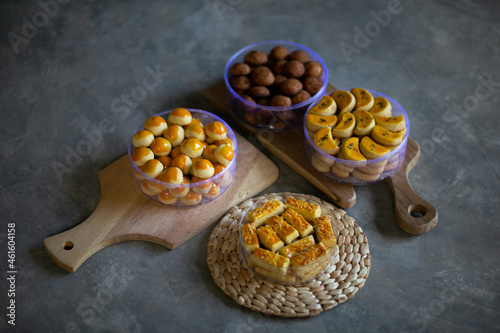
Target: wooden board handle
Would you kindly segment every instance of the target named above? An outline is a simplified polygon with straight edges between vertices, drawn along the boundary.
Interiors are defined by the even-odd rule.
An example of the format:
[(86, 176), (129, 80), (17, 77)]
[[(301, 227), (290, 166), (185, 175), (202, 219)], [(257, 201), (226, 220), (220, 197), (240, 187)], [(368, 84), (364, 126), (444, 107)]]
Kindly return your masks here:
[(104, 223), (99, 223), (99, 216), (103, 217), (100, 213), (99, 205), (89, 218), (73, 228), (59, 234), (49, 237), (44, 240), (44, 247), (51, 258), (62, 268), (70, 272), (75, 272), (82, 263), (93, 254), (111, 244), (104, 244), (103, 240), (109, 231), (103, 229), (109, 228), (110, 224)]
[(398, 171), (385, 180), (392, 192), (396, 219), (401, 228), (407, 232), (413, 234), (421, 234), (426, 232), (435, 227), (438, 221), (438, 213), (435, 207), (416, 193), (412, 188), (409, 182), (408, 175), (411, 170), (418, 161), (420, 154), (420, 148), (417, 142), (409, 138), (407, 145), (407, 149), (406, 154), (408, 155)]

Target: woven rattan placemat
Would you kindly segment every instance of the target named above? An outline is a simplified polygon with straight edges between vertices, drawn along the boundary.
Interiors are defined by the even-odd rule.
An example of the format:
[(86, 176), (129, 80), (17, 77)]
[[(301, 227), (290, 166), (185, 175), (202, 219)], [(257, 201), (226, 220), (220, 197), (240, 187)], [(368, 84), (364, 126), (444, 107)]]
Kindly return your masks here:
[(335, 222), (339, 231), (339, 236), (337, 242), (339, 261), (331, 266), (322, 274), (308, 283), (301, 285), (285, 285), (270, 281), (255, 274), (247, 269), (240, 255), (240, 248), (238, 232), (239, 228), (238, 223), (246, 208), (262, 198), (276, 198), (282, 201), (288, 197), (293, 197), (294, 193), (273, 193), (249, 199), (230, 209), (217, 224), (209, 238), (207, 256), (207, 263), (215, 283), (229, 296), (239, 304), (256, 311), (283, 317), (298, 317), (315, 316), (340, 304), (354, 297), (355, 293), (363, 287), (368, 276), (371, 265), (369, 247), (366, 237), (354, 219), (348, 216), (345, 211), (317, 198), (324, 204), (330, 207), (335, 216)]

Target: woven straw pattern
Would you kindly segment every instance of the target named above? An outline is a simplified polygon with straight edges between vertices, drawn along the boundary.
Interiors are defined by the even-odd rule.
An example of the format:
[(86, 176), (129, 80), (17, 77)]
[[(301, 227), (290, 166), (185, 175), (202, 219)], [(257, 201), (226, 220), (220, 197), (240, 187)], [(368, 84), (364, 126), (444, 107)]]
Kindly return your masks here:
[(300, 317), (315, 316), (338, 305), (354, 297), (355, 293), (363, 287), (368, 276), (371, 265), (369, 248), (367, 239), (354, 219), (350, 217), (341, 209), (321, 200), (323, 204), (329, 206), (334, 213), (339, 235), (337, 242), (339, 260), (336, 264), (332, 264), (324, 273), (304, 285), (284, 285), (270, 281), (255, 274), (247, 269), (240, 255), (240, 248), (238, 230), (238, 223), (245, 210), (255, 202), (262, 198), (276, 198), (280, 200), (295, 195), (292, 193), (274, 193), (247, 200), (230, 209), (213, 230), (208, 242), (207, 263), (212, 276), (216, 284), (229, 296), (239, 304), (256, 311), (283, 317)]

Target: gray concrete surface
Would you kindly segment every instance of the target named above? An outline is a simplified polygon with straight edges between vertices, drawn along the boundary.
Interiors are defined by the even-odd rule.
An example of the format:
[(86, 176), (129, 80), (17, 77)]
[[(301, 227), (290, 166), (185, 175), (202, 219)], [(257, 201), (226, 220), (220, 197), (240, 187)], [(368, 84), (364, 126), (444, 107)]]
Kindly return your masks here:
[[(343, 331), (348, 332), (488, 332), (500, 330), (500, 272), (499, 263), (500, 121), (500, 6), (497, 1), (321, 1), (107, 1), (3, 1), (0, 5), (1, 102), (0, 141), (0, 232), (1, 302), (0, 331), (37, 332), (305, 332)], [(347, 210), (367, 234), (373, 258), (371, 272), (364, 288), (351, 300), (314, 318), (290, 319), (272, 317), (238, 306), (213, 283), (206, 264), (206, 247), (212, 226), (174, 251), (146, 242), (118, 243), (95, 254), (73, 274), (61, 270), (43, 250), (43, 239), (80, 224), (94, 209), (101, 193), (96, 173), (124, 154), (132, 130), (149, 115), (181, 105), (217, 112), (204, 97), (205, 91), (221, 78), (226, 61), (238, 49), (253, 42), (277, 39), (294, 41), (310, 47), (322, 56), (330, 72), (330, 82), (340, 87), (360, 86), (389, 94), (407, 109), (411, 122), (411, 135), (422, 147), (422, 158), (409, 176), (414, 189), (439, 210), (438, 226), (425, 235), (409, 236), (396, 225), (390, 191), (384, 183), (357, 188), (357, 205)], [(273, 156), (264, 150), (280, 169), (280, 179), (264, 192), (292, 191), (327, 197)], [(15, 223), (15, 295), (9, 295), (8, 224)], [(159, 71), (158, 84), (125, 108), (116, 101), (138, 92), (150, 70)], [(90, 133), (109, 125), (101, 140), (86, 146)], [(88, 151), (78, 160), (67, 161), (68, 150)], [(9, 302), (15, 300), (15, 327), (9, 324)], [(65, 167), (64, 172), (53, 169), (58, 162)], [(388, 15), (374, 19), (382, 11)]]

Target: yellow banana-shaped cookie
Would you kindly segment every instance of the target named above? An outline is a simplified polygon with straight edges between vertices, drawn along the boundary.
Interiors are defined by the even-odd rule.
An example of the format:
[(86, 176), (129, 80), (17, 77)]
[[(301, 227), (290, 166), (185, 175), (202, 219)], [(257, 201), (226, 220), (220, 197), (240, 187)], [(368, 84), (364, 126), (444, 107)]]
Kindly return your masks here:
[(403, 131), (404, 130), (406, 125), (405, 123), (405, 119), (403, 115), (402, 115), (391, 117), (375, 116), (375, 120), (376, 124), (390, 131), (395, 132)]
[(353, 114), (349, 112), (343, 111), (342, 110), (339, 114), (338, 118), (338, 122), (336, 126), (332, 129), (332, 135), (335, 137), (343, 139), (351, 137), (353, 135), (355, 127), (355, 119)]
[(320, 116), (331, 116), (335, 114), (337, 109), (337, 105), (335, 101), (332, 97), (328, 96), (323, 96), (319, 103), (318, 103), (309, 109), (308, 113), (310, 114), (314, 114)]
[(346, 90), (339, 90), (332, 92), (329, 96), (333, 98), (337, 104), (337, 108), (341, 111), (351, 112), (354, 108), (356, 104), (356, 100), (353, 94), (350, 92)]
[(372, 140), (369, 136), (366, 136), (361, 139), (360, 144), (360, 150), (363, 155), (368, 159), (375, 159), (383, 156), (391, 152), (390, 151), (390, 150), (386, 148)]
[(328, 127), (326, 127), (319, 130), (315, 133), (314, 141), (317, 146), (323, 151), (327, 154), (332, 155), (333, 155), (337, 154), (339, 150), (338, 141), (334, 140), (331, 129)]
[(382, 97), (375, 97), (374, 99), (374, 103), (373, 107), (369, 110), (374, 116), (379, 116), (390, 117), (392, 114), (392, 107), (390, 103), (386, 98)]
[(356, 126), (354, 132), (355, 135), (360, 136), (364, 136), (369, 135), (371, 131), (375, 125), (375, 120), (372, 114), (369, 112), (365, 110), (358, 109), (352, 112), (353, 116), (354, 115), (356, 122)]
[(374, 103), (374, 99), (370, 92), (365, 89), (361, 88), (353, 88), (352, 87), (351, 92), (354, 96), (356, 100), (355, 110), (364, 110), (368, 111), (369, 110), (373, 107)]
[(306, 116), (306, 125), (307, 129), (313, 132), (317, 132), (320, 129), (326, 127), (331, 128), (336, 125), (337, 121), (337, 116), (334, 115), (330, 116), (320, 116), (315, 114), (311, 114), (309, 112)]
[(356, 161), (366, 161), (366, 158), (361, 153), (359, 149), (359, 138), (357, 137), (351, 137), (343, 142), (341, 146), (341, 154), (342, 158), (349, 160)]
[(371, 135), (374, 140), (379, 143), (384, 145), (391, 146), (396, 146), (400, 144), (403, 140), (406, 134), (406, 130), (398, 132), (393, 132), (383, 128), (379, 125), (376, 125), (372, 130)]

